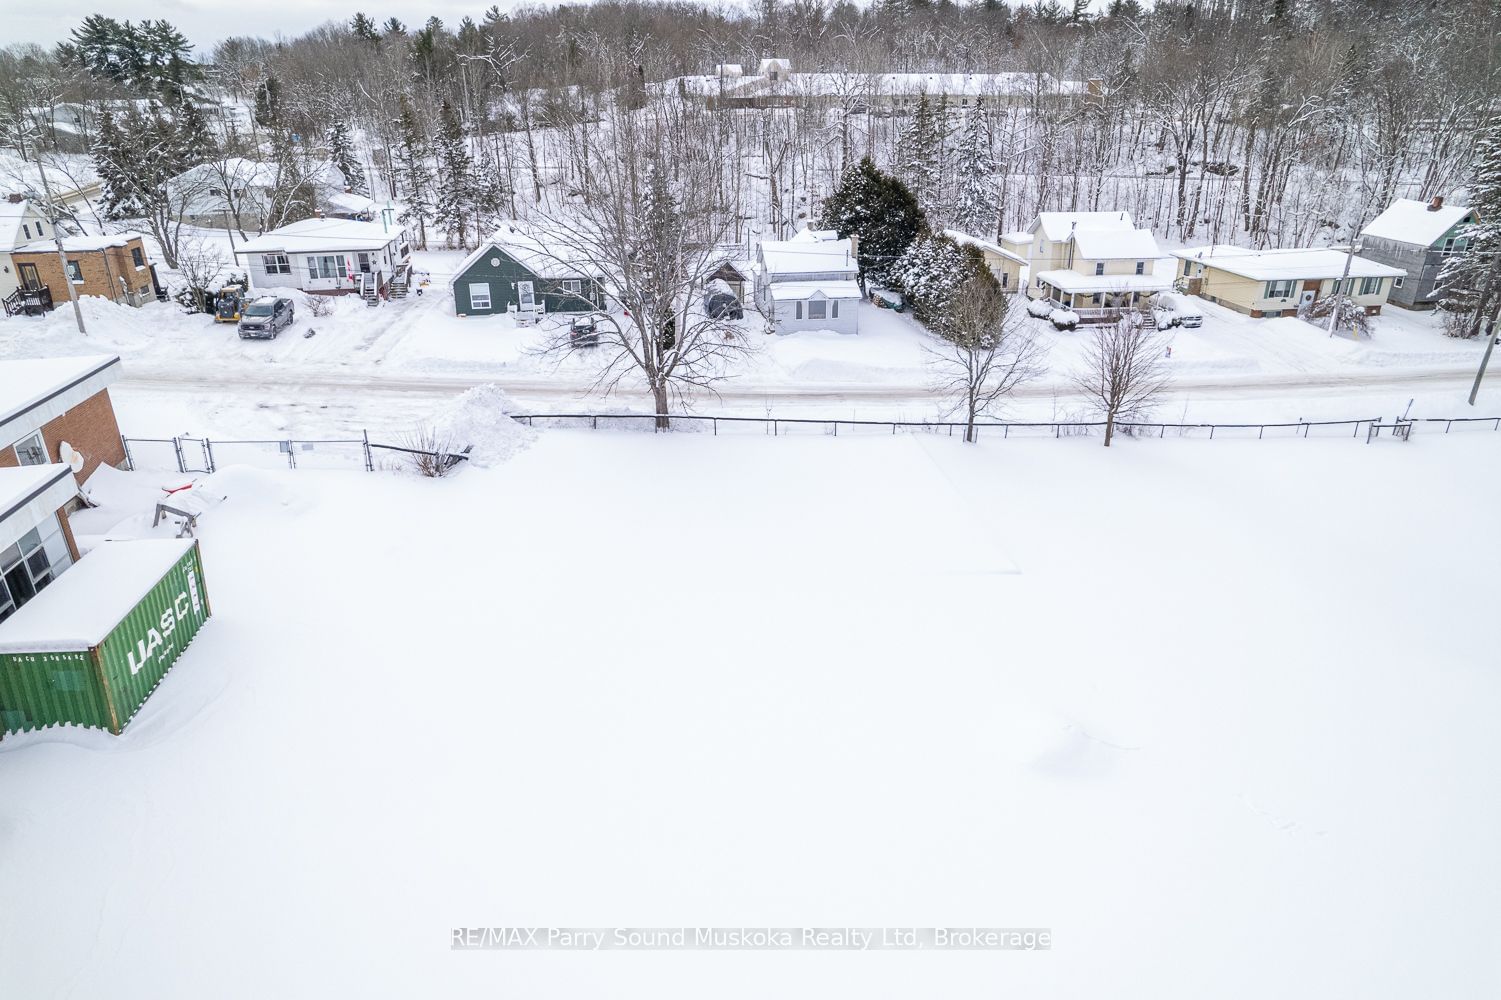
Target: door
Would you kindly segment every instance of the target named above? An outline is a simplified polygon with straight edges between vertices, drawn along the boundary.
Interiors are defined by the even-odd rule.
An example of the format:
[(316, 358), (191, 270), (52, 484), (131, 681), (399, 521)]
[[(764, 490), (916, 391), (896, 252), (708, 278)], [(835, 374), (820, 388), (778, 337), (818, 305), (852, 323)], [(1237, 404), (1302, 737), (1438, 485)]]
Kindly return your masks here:
[(36, 290), (42, 287), (35, 263), (19, 263), (18, 268), (18, 276), (22, 287), (31, 290)]
[(362, 273), (370, 273), (372, 270), (372, 265), (371, 254), (367, 252), (358, 252), (358, 270)]
[(1300, 299), (1300, 307), (1305, 307), (1310, 305), (1316, 300), (1316, 291), (1305, 288), (1301, 294)]
[(534, 286), (533, 281), (518, 281), (517, 286), (518, 297), (520, 311), (531, 311), (535, 309)]

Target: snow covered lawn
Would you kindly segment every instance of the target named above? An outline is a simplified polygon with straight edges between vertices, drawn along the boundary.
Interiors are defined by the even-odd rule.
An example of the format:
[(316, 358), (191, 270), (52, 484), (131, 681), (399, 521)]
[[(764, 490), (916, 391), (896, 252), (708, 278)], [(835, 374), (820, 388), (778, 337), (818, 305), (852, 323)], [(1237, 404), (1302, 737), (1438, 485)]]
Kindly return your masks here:
[[(1008, 441), (965, 447), (944, 437), (776, 438), (548, 432), (507, 464), (436, 482), (386, 474), (225, 470), (214, 485), (227, 498), (200, 521), (213, 618), (123, 738), (50, 732), (0, 743), (0, 959), (7, 997), (816, 996), (1458, 997), (1495, 995), (1501, 798), (1494, 604), (1501, 434), (1475, 433), (1366, 445), (1352, 441)], [(1049, 926), (1052, 952), (567, 954), (449, 951), (452, 927), (505, 926)]]

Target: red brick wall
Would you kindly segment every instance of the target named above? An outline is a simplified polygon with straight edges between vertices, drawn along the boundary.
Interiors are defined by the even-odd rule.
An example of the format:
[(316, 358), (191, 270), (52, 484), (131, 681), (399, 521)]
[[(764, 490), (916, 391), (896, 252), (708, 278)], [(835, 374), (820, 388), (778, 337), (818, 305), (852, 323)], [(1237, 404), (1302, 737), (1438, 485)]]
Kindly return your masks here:
[[(78, 477), (80, 484), (102, 463), (117, 467), (124, 466), (125, 456), (115, 413), (107, 390), (101, 391), (42, 426), (42, 433), (49, 457), (54, 462), (60, 462), (59, 445), (65, 441), (84, 455), (85, 463)], [(0, 467), (15, 467), (18, 463), (11, 441), (0, 444)]]
[[(144, 297), (152, 288), (150, 262), (139, 239), (131, 239), (125, 247), (111, 247), (101, 251), (67, 252), (67, 260), (78, 263), (84, 280), (73, 286), (80, 296), (102, 296), (115, 301), (122, 301), (127, 293)], [(61, 263), (55, 251), (12, 253), (12, 269), (19, 276), (19, 263), (36, 265), (39, 280), (51, 290), (55, 306), (62, 306), (69, 298), (67, 280)], [(131, 248), (141, 250), (145, 266), (138, 269), (133, 262)]]

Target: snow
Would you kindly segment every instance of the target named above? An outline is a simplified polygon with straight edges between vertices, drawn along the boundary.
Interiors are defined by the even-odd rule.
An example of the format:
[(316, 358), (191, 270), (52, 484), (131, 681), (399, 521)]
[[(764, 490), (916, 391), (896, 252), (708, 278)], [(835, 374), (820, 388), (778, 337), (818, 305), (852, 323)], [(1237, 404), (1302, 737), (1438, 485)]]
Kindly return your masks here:
[(1110, 292), (1149, 292), (1171, 289), (1175, 280), (1172, 274), (1159, 275), (1155, 274), (1121, 274), (1087, 275), (1067, 269), (1055, 269), (1037, 272), (1036, 278), (1068, 294), (1082, 293), (1087, 294)]
[[(1493, 497), (1501, 486), (1501, 434), (1416, 435), (1408, 444), (1330, 440), (1012, 440), (915, 437), (639, 435), (551, 431), (511, 462), (440, 481), (371, 473), (263, 472), (293, 503), (224, 503), (201, 526), (216, 615), (121, 737), (50, 730), (0, 743), (0, 800), (8, 804), (0, 879), (23, 905), (0, 909), (8, 994), (35, 999), (85, 995), (240, 998), (284, 994), (288, 968), (304, 996), (1121, 996), (1486, 996), (1501, 990), (1492, 955), (1501, 811), (1492, 592), (1501, 541), (1452, 511), (1455, 497)], [(1055, 937), (1049, 954), (451, 954), (451, 928), (474, 925), (1046, 926)]]
[(1045, 240), (1060, 242), (1079, 230), (1098, 230), (1129, 231), (1136, 228), (1129, 212), (1041, 212), (1033, 226), (1039, 229)]
[(1256, 280), (1341, 278), (1348, 262), (1348, 277), (1395, 277), (1405, 275), (1405, 270), (1360, 257), (1352, 257), (1342, 250), (1314, 248), (1255, 250), (1227, 245), (1212, 245), (1172, 250), (1173, 256)]
[[(65, 252), (96, 252), (111, 248), (127, 247), (131, 241), (143, 239), (142, 233), (128, 231), (95, 236), (87, 235), (65, 236), (62, 241)], [(33, 253), (42, 252), (56, 252), (57, 242), (49, 237), (32, 242), (15, 248), (15, 252)]]
[(0, 652), (50, 652), (85, 651), (103, 641), (195, 542), (193, 538), (181, 539), (151, 539), (104, 542), (63, 573), (0, 626)]
[(38, 214), (28, 201), (12, 202), (0, 197), (0, 252), (7, 252), (15, 248), (23, 237), (21, 227), (28, 214)]
[(500, 227), (479, 247), (464, 258), (455, 269), (448, 283), (450, 290), (471, 266), (483, 258), (495, 256), (495, 249), (498, 248), (538, 276), (545, 278), (569, 278), (584, 275), (599, 276), (600, 272), (596, 265), (580, 259), (580, 253), (570, 248), (566, 238), (535, 227), (525, 227), (513, 222)]
[(973, 246), (984, 251), (996, 254), (1023, 265), (1027, 263), (1026, 259), (1012, 251), (1004, 248), (994, 241), (986, 240), (955, 229), (944, 229), (943, 234), (962, 246)]
[(0, 361), (0, 426), (4, 426), (43, 400), (95, 375), (102, 388), (120, 375), (120, 359), (109, 354), (93, 354), (86, 357), (37, 357), (33, 359)]
[(1424, 248), (1431, 246), (1447, 232), (1466, 218), (1471, 210), (1468, 206), (1446, 205), (1435, 211), (1429, 211), (1429, 202), (1408, 199), (1397, 199), (1362, 230), (1362, 235), (1401, 242)]
[(861, 299), (861, 292), (858, 282), (852, 280), (842, 281), (824, 280), (826, 281), (781, 281), (772, 283), (768, 286), (772, 299), (781, 301), (804, 300), (819, 294), (831, 299)]
[(237, 251), (239, 255), (272, 252), (309, 253), (325, 250), (341, 251), (382, 248), (402, 235), (402, 226), (389, 226), (382, 222), (369, 222), (328, 218), (320, 219), (315, 218), (292, 223), (238, 244)]
[(1155, 260), (1161, 255), (1155, 238), (1150, 230), (1140, 229), (1125, 230), (1080, 228), (1073, 233), (1078, 256), (1092, 260), (1133, 259), (1138, 260)]
[(491, 383), (465, 391), (445, 407), (434, 420), (435, 438), (446, 447), (459, 451), (470, 447), (468, 465), (476, 467), (490, 467), (508, 460), (534, 440), (535, 432), (514, 420), (510, 415), (522, 412), (521, 408), (500, 389)]
[(763, 241), (760, 245), (761, 261), (770, 275), (844, 272), (853, 275), (857, 269), (851, 241), (846, 239), (833, 241), (817, 240)]
[(69, 467), (60, 463), (0, 468), (0, 549), (4, 549), (32, 530), (45, 518), (67, 503), (78, 491)]

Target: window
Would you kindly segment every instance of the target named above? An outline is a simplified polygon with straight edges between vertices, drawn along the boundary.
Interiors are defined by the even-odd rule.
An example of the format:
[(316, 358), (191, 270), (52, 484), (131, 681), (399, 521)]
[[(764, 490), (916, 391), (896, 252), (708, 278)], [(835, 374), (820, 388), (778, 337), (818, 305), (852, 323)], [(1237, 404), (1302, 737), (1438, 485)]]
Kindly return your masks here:
[(1189, 277), (1191, 263), (1190, 261), (1185, 260), (1183, 266), (1183, 277)]
[(1001, 277), (1001, 286), (1004, 290), (1008, 285), (1009, 279), (1009, 273), (1002, 270)]
[(827, 302), (822, 299), (813, 299), (808, 302), (808, 318), (812, 320), (826, 319)]
[(313, 279), (340, 279), (347, 276), (347, 260), (341, 255), (308, 256), (309, 277)]
[(469, 289), (470, 307), (475, 310), (491, 310), (492, 302), (489, 283), (469, 283)]
[(268, 274), (290, 274), (291, 268), (288, 256), (284, 254), (265, 254), (263, 258), (263, 269)]
[(1442, 249), (1445, 254), (1450, 253), (1454, 251), (1456, 244), (1456, 238), (1450, 237), (1445, 240)]
[(7, 618), (71, 565), (71, 558), (58, 520), (55, 514), (0, 553), (0, 620)]
[(562, 281), (562, 289), (566, 294), (574, 296), (580, 296), (582, 291), (582, 283), (581, 279), (566, 279)]
[(1371, 295), (1380, 293), (1382, 279), (1378, 277), (1366, 277), (1361, 279), (1360, 292), (1361, 295)]
[(1101, 293), (1093, 293), (1091, 297), (1091, 303), (1094, 305), (1100, 305), (1102, 302), (1102, 297)]
[(1265, 298), (1288, 298), (1294, 294), (1295, 284), (1295, 279), (1286, 279), (1284, 280), (1273, 280), (1266, 283)]
[(1102, 276), (1104, 273), (1105, 266), (1103, 262), (1097, 262), (1095, 265), (1095, 270), (1094, 272), (1096, 276)]
[(799, 301), (795, 303), (795, 318), (799, 320), (803, 319), (803, 303)]
[(1402, 288), (1405, 280), (1405, 275), (1401, 276), (1398, 276), (1393, 279), (1393, 289), (1397, 289)]
[(31, 236), (31, 232), (29, 224), (23, 224), (23, 232), (25, 240), (29, 241), (32, 237)]
[(137, 247), (131, 247), (130, 251), (133, 264), (137, 269), (145, 267), (144, 257), (142, 249)]
[(43, 223), (39, 222), (35, 224), (38, 236), (46, 235), (45, 234)]
[(831, 300), (830, 305), (830, 318), (838, 318), (839, 314), (839, 304), (837, 300)]
[(39, 430), (13, 445), (19, 466), (29, 466), (47, 464), (49, 460), (42, 435)]
[(84, 279), (81, 270), (81, 265), (79, 261), (69, 259), (66, 263), (68, 275), (70, 280), (75, 283), (82, 283)]
[(1135, 265), (1135, 275), (1143, 275), (1145, 263), (1144, 261), (1137, 261)]

